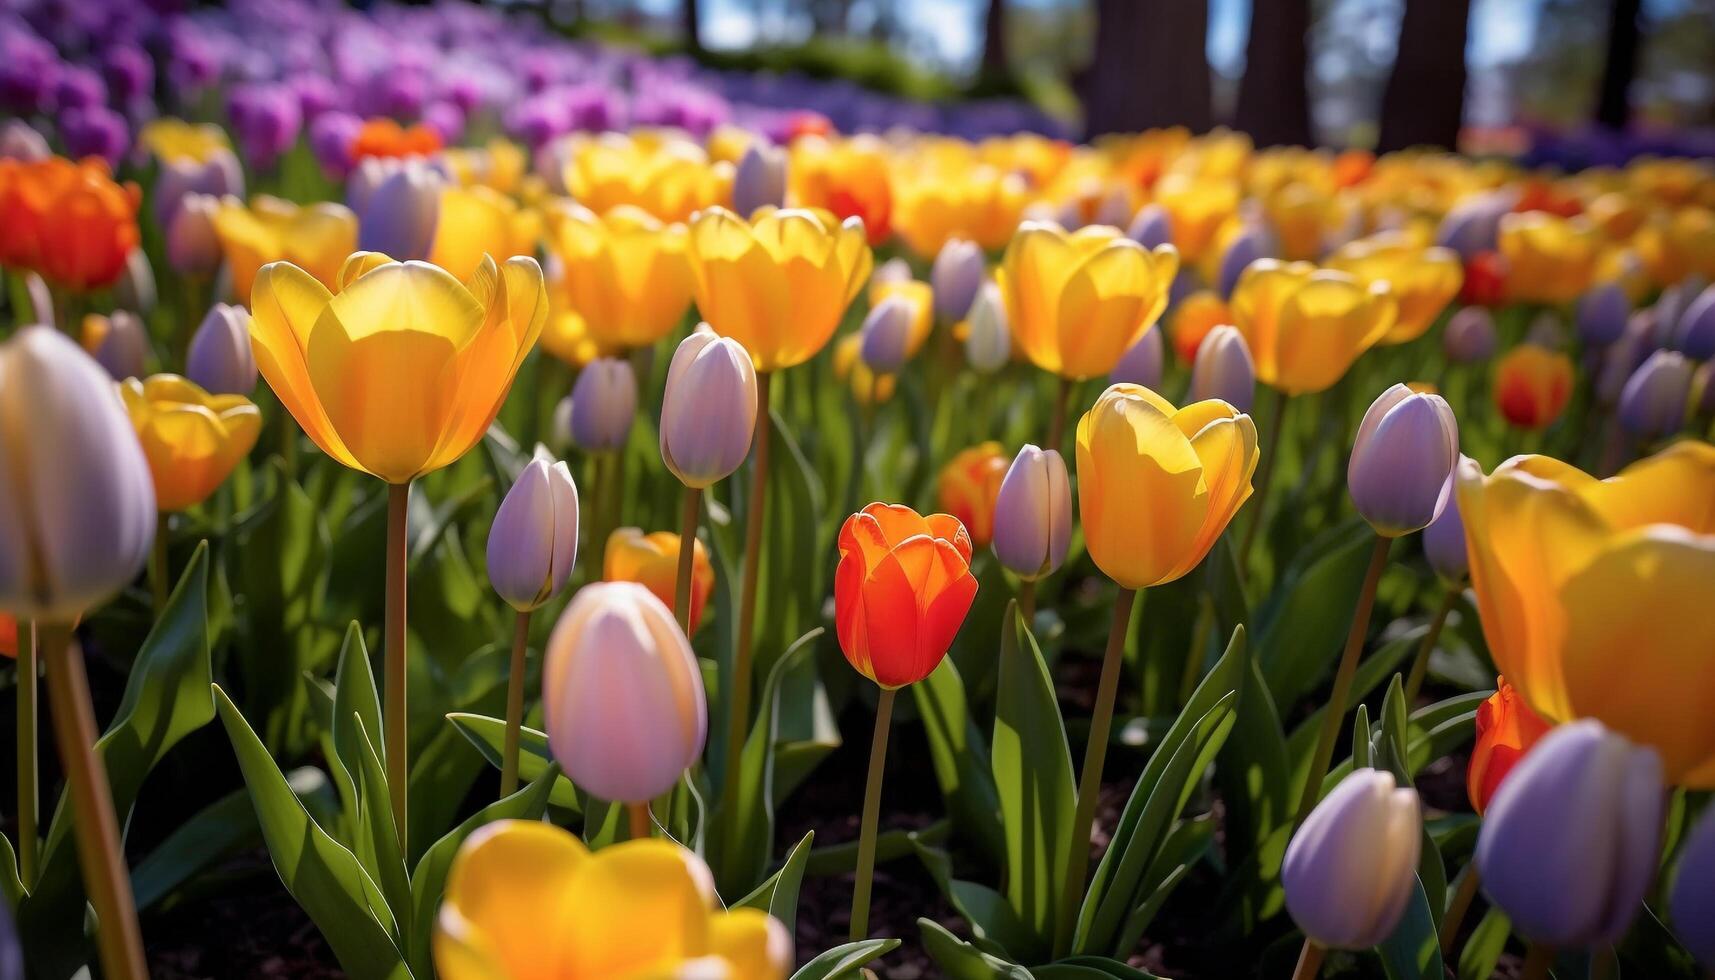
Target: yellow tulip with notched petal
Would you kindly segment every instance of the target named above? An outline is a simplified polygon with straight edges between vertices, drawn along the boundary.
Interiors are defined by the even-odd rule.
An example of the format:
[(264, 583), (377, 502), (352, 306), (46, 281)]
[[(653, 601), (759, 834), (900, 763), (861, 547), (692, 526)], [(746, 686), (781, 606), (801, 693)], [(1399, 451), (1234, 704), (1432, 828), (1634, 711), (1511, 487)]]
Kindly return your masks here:
[(792, 940), (783, 925), (763, 911), (747, 908), (722, 910), (714, 891), (711, 872), (698, 856), (669, 840), (644, 839), (622, 842), (592, 853), (570, 832), (540, 821), (500, 820), (474, 831), (459, 849), (449, 871), (433, 939), (434, 963), (442, 980), (663, 980), (694, 977), (712, 980), (784, 980), (792, 958)]
[(1598, 480), (1568, 464), (1544, 456), (1515, 456), (1487, 477), (1469, 461), (1458, 473), (1458, 504), (1465, 524), (1471, 576), (1484, 633), (1496, 664), (1536, 711), (1555, 723), (1588, 716), (1659, 752), (1671, 783), (1699, 789), (1715, 788), (1715, 618), (1708, 614), (1715, 597), (1715, 447), (1687, 439), (1632, 465), (1610, 480)]
[(242, 301), (249, 298), (258, 269), (269, 262), (288, 261), (304, 270), (325, 286), (331, 288), (345, 259), (356, 249), (358, 230), (356, 215), (342, 204), (323, 202), (302, 207), (278, 198), (260, 195), (247, 206), (235, 198), (226, 198), (214, 215), (214, 226), (228, 264), (234, 295)]
[(1336, 383), (1363, 352), (1383, 338), (1396, 320), (1397, 306), (1387, 286), (1379, 283), (1366, 287), (1351, 275), (1300, 262), (1288, 263), (1265, 259), (1254, 263), (1241, 275), (1230, 302), (1234, 320), (1251, 351), (1258, 380), (1288, 395), (1322, 391)]
[(720, 335), (736, 338), (751, 355), (760, 373), (791, 367), (809, 360), (828, 343), (850, 304), (868, 279), (874, 263), (860, 220), (848, 218), (843, 224), (825, 211), (761, 208), (750, 222), (718, 206), (703, 211), (691, 224), (689, 250), (694, 296), (701, 316)]
[(623, 204), (600, 216), (582, 206), (570, 205), (552, 212), (549, 219), (549, 247), (560, 261), (568, 301), (581, 317), (590, 336), (604, 348), (632, 348), (653, 345), (681, 322), (691, 303), (691, 274), (686, 257), (687, 229), (681, 224), (665, 224), (638, 208)]
[(1588, 288), (1596, 272), (1602, 240), (1599, 230), (1583, 218), (1563, 218), (1540, 211), (1504, 215), (1499, 225), (1498, 248), (1507, 263), (1507, 290), (1512, 300), (1553, 304), (1573, 302)]
[(1249, 416), (1214, 398), (1177, 408), (1155, 392), (1135, 384), (1116, 384), (1108, 388), (1078, 424), (1076, 458), (1080, 515), (1090, 556), (1097, 566), (1123, 588), (1138, 589), (1175, 581), (1196, 567), (1252, 492), (1251, 481), (1259, 456), (1255, 427)]
[(1349, 273), (1368, 286), (1381, 281), (1387, 283), (1398, 305), (1397, 318), (1378, 343), (1385, 345), (1405, 343), (1422, 336), (1446, 307), (1457, 295), (1464, 279), (1463, 265), (1457, 253), (1439, 246), (1421, 247), (1402, 234), (1392, 233), (1354, 241), (1337, 250), (1328, 261), (1329, 267)]
[(464, 279), (474, 275), (488, 255), (534, 255), (541, 230), (541, 219), (536, 210), (522, 207), (511, 198), (488, 186), (450, 186), (442, 192), (434, 242), (430, 250), (430, 262), (458, 278)]
[(480, 439), (498, 412), (520, 364), (541, 332), (548, 310), (541, 269), (532, 257), (514, 257), (499, 265), (486, 255), (472, 277), (462, 282), (438, 266), (416, 261), (400, 263), (378, 253), (361, 252), (351, 255), (339, 272), (334, 293), (292, 263), (272, 263), (259, 271), (252, 296), (252, 341), (260, 372), (301, 427), (324, 452), (346, 465), (399, 485), (455, 461)]
[(261, 427), (261, 414), (255, 405), (241, 395), (213, 395), (187, 379), (168, 373), (141, 380), (132, 377), (120, 384), (120, 393), (147, 459), (155, 487), (157, 508), (164, 512), (181, 511), (204, 501), (220, 486), (254, 446)]
[(1005, 254), (998, 277), (1014, 339), (1032, 363), (1043, 370), (1074, 380), (1109, 374), (1123, 353), (1158, 319), (1166, 305), (1168, 290), (1178, 272), (1179, 254), (1172, 245), (1161, 245), (1151, 252), (1109, 226), (1091, 226), (1069, 234), (1056, 224), (1030, 221), (1020, 226)]

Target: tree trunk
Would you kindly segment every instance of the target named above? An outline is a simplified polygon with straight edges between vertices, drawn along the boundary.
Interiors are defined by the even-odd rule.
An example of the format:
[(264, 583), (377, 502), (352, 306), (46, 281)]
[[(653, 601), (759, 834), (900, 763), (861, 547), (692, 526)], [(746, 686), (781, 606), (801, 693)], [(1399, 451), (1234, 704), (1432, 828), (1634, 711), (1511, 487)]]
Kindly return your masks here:
[(1089, 135), (1182, 125), (1196, 132), (1208, 131), (1212, 123), (1210, 73), (1205, 54), (1208, 23), (1208, 0), (1097, 0), (1096, 51), (1091, 66), (1080, 79)]
[(1630, 88), (1636, 73), (1640, 31), (1641, 0), (1613, 0), (1605, 65), (1601, 81), (1597, 113), (1597, 122), (1608, 129), (1621, 130), (1627, 126), (1630, 115)]
[(681, 0), (681, 19), (683, 38), (686, 48), (692, 52), (699, 52), (703, 50), (700, 31), (700, 0)]
[(984, 47), (982, 56), (981, 73), (986, 77), (1003, 77), (1008, 71), (1008, 61), (1006, 37), (1006, 0), (988, 0), (985, 19)]
[(1421, 145), (1455, 149), (1462, 121), (1466, 81), (1466, 50), (1470, 0), (1407, 0), (1400, 30), (1396, 60), (1384, 92), (1377, 151), (1385, 152)]
[(1310, 0), (1254, 0), (1246, 57), (1246, 69), (1241, 81), (1234, 117), (1234, 127), (1250, 135), (1258, 146), (1291, 145), (1310, 145), (1313, 141), (1307, 85), (1308, 37), (1311, 25)]

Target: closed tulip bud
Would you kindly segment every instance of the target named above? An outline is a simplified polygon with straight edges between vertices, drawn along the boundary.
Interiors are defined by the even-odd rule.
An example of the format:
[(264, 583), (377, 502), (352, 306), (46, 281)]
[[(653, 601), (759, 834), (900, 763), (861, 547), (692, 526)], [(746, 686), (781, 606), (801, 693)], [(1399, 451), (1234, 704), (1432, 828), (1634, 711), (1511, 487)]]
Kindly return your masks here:
[(1460, 457), (1457, 424), (1450, 406), (1439, 395), (1415, 393), (1404, 384), (1395, 384), (1375, 400), (1366, 412), (1356, 436), (1348, 468), (1348, 488), (1358, 511), (1381, 536), (1395, 537), (1424, 528), (1440, 514), (1451, 491), (1451, 477)]
[(1704, 289), (1685, 309), (1679, 317), (1674, 341), (1676, 348), (1693, 360), (1705, 360), (1715, 357), (1715, 285)]
[(84, 318), (81, 338), (83, 346), (116, 381), (143, 376), (149, 347), (146, 330), (140, 318), (127, 310), (118, 310), (107, 316), (92, 314)]
[(489, 580), (494, 589), (506, 602), (521, 612), (536, 609), (560, 591), (568, 580), (576, 556), (580, 507), (577, 489), (566, 463), (554, 460), (540, 447), (532, 461), (527, 464), (500, 504), (489, 533), (486, 550)]
[(1669, 905), (1676, 936), (1705, 969), (1715, 970), (1715, 807), (1706, 807), (1701, 817), (1687, 836), (1682, 848)]
[(1632, 312), (1631, 302), (1624, 289), (1617, 282), (1609, 281), (1594, 285), (1580, 297), (1576, 311), (1576, 321), (1579, 337), (1587, 346), (1604, 347), (1619, 339)]
[(574, 783), (600, 799), (627, 803), (648, 801), (672, 789), (686, 769), (700, 757), (707, 733), (707, 707), (700, 667), (670, 609), (644, 586), (633, 582), (603, 582), (582, 587), (557, 623), (549, 639), (543, 673), (543, 694), (548, 740), (554, 757)]
[(759, 138), (751, 141), (739, 161), (733, 177), (732, 198), (735, 211), (742, 216), (748, 216), (764, 206), (783, 207), (787, 183), (787, 155), (785, 150)]
[(993, 550), (1000, 563), (1028, 582), (1056, 572), (1066, 558), (1070, 543), (1072, 519), (1069, 479), (1064, 460), (1058, 452), (1027, 444), (1019, 451), (1002, 479), (994, 510)]
[(1452, 362), (1460, 364), (1478, 363), (1492, 357), (1497, 345), (1497, 335), (1492, 315), (1487, 308), (1476, 306), (1469, 306), (1459, 310), (1448, 321), (1442, 337), (1443, 350)]
[(751, 357), (737, 340), (717, 337), (711, 332), (698, 329), (684, 339), (675, 351), (666, 380), (660, 424), (660, 450), (665, 466), (687, 486), (702, 489), (728, 476), (738, 468), (750, 452), (759, 408), (756, 378)]
[(116, 303), (122, 308), (146, 315), (155, 309), (158, 299), (156, 280), (147, 253), (140, 247), (132, 249), (125, 259), (124, 268), (119, 278), (113, 285), (113, 296)]
[(955, 238), (947, 241), (935, 258), (930, 275), (936, 313), (945, 322), (952, 323), (966, 319), (980, 289), (988, 279), (984, 256), (981, 248), (973, 242)]
[(870, 278), (871, 286), (889, 284), (900, 284), (914, 281), (914, 276), (910, 264), (903, 258), (896, 257), (876, 266)]
[[(666, 530), (647, 534), (635, 527), (625, 527), (614, 530), (604, 548), (603, 578), (607, 581), (635, 582), (644, 586), (665, 604), (671, 604), (675, 598), (681, 535)], [(688, 625), (689, 631), (693, 636), (698, 630), (706, 603), (715, 585), (715, 573), (702, 540), (694, 539)]]
[(1151, 204), (1141, 209), (1134, 217), (1127, 230), (1127, 236), (1147, 249), (1153, 250), (1162, 245), (1171, 244), (1173, 240), (1170, 217), (1166, 209), (1157, 204)]
[(27, 296), (31, 315), (30, 323), (48, 325), (57, 323), (52, 290), (39, 274), (32, 272), (23, 272), (21, 276)]
[(172, 374), (159, 374), (143, 380), (133, 377), (121, 384), (120, 393), (144, 451), (154, 481), (156, 504), (162, 512), (180, 511), (205, 501), (244, 459), (254, 445), (261, 428), (261, 414), (254, 404), (239, 395), (212, 395), (186, 379)]
[(889, 296), (872, 308), (861, 326), (862, 341), (860, 351), (864, 361), (871, 369), (880, 373), (895, 373), (908, 361), (911, 337), (913, 309), (909, 301), (900, 296)]
[(966, 358), (971, 367), (980, 374), (992, 374), (1007, 364), (1011, 356), (1011, 338), (1007, 323), (1003, 299), (998, 285), (991, 281), (983, 284), (973, 302), (968, 320), (969, 331), (965, 343)]
[(835, 584), (836, 631), (843, 654), (854, 669), (884, 688), (896, 688), (922, 680), (938, 667), (973, 603), (979, 585), (969, 569), (973, 543), (960, 521), (946, 514), (921, 516), (907, 506), (872, 503), (846, 520), (838, 535), (839, 560)]
[(1419, 796), (1413, 788), (1397, 786), (1392, 773), (1373, 769), (1357, 769), (1340, 782), (1314, 809), (1292, 837), (1281, 867), (1281, 878), (1290, 917), (1313, 943), (1332, 949), (1367, 949), (1387, 939), (1397, 926), (1415, 889), (1422, 834)]
[(938, 503), (942, 510), (956, 518), (967, 530), (975, 547), (986, 547), (992, 539), (997, 495), (1010, 462), (999, 442), (989, 441), (958, 452), (939, 473), (937, 485)]
[(579, 373), (572, 392), (569, 426), (572, 443), (587, 452), (618, 450), (624, 446), (628, 438), (636, 411), (637, 387), (634, 371), (629, 361), (615, 358), (598, 358)]
[(221, 207), (219, 200), (213, 196), (201, 194), (186, 194), (170, 214), (165, 229), (165, 248), (168, 263), (174, 271), (184, 276), (201, 279), (213, 276), (218, 269), (223, 256), (221, 242), (215, 226), (215, 217)]
[(1232, 325), (1219, 325), (1209, 332), (1198, 346), (1190, 383), (1189, 400), (1221, 399), (1241, 411), (1248, 411), (1253, 402), (1256, 382), (1254, 365), (1248, 346), (1242, 334)]
[(1462, 583), (1468, 572), (1468, 560), (1464, 527), (1456, 494), (1449, 494), (1441, 512), (1424, 530), (1423, 545), (1426, 558), (1438, 576), (1448, 583)]
[(1670, 435), (1679, 429), (1684, 420), (1691, 387), (1694, 365), (1684, 355), (1671, 351), (1655, 351), (1633, 373), (1622, 389), (1617, 407), (1617, 419), (1626, 432), (1639, 438), (1652, 438)]
[(43, 135), (21, 119), (11, 119), (0, 125), (0, 159), (13, 159), (25, 162), (36, 162), (47, 158), (53, 154)]
[(1617, 941), (1630, 925), (1653, 879), (1660, 857), (1665, 797), (1662, 761), (1654, 750), (1633, 744), (1591, 718), (1560, 725), (1541, 739), (1497, 789), (1482, 822), (1474, 858), (1486, 893), (1510, 918), (1516, 931), (1529, 939), (1555, 948), (1580, 949)]
[(251, 315), (244, 307), (216, 302), (210, 309), (192, 338), (187, 357), (187, 377), (210, 393), (248, 395), (254, 391), (259, 376), (250, 338)]
[(1258, 259), (1268, 257), (1269, 248), (1268, 237), (1264, 231), (1252, 227), (1235, 236), (1222, 255), (1216, 275), (1216, 289), (1222, 297), (1229, 297), (1243, 272), (1250, 264)]
[(1503, 781), (1526, 755), (1554, 727), (1532, 709), (1505, 677), (1497, 677), (1497, 690), (1478, 709), (1475, 721), (1475, 738), (1467, 772), (1468, 797), (1476, 813), (1483, 814)]
[(376, 157), (364, 160), (359, 172), (376, 168), (383, 169), (372, 189), (365, 194), (361, 206), (355, 208), (359, 221), (359, 249), (387, 254), (401, 261), (428, 258), (435, 243), (443, 185), (442, 176), (420, 160), (408, 159), (385, 166)]
[(1161, 328), (1153, 325), (1124, 353), (1109, 375), (1109, 384), (1130, 383), (1153, 389), (1160, 387), (1163, 370), (1164, 353)]
[(153, 543), (157, 518), (156, 499), (149, 466), (111, 379), (93, 359), (55, 328), (35, 326), (21, 329), (0, 347), (0, 430), (11, 434), (0, 445), (0, 591), (0, 609), (23, 617), (68, 623), (107, 600), (138, 575)]

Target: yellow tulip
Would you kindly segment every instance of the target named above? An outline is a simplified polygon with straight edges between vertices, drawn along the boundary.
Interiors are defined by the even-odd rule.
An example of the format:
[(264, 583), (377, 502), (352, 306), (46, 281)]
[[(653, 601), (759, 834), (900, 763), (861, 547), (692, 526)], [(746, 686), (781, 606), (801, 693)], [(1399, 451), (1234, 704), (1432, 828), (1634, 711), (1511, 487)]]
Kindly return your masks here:
[(1157, 393), (1136, 384), (1117, 384), (1108, 388), (1078, 424), (1076, 456), (1080, 513), (1089, 554), (1098, 567), (1123, 588), (1136, 589), (1172, 582), (1191, 571), (1205, 556), (1252, 491), (1251, 478), (1260, 457), (1252, 418), (1216, 398), (1177, 409)]
[(479, 440), (500, 409), (515, 373), (542, 329), (548, 308), (540, 268), (533, 258), (514, 257), (499, 265), (486, 255), (474, 275), (463, 283), (439, 267), (420, 262), (399, 263), (377, 253), (354, 253), (340, 270), (334, 293), (291, 263), (271, 263), (258, 273), (252, 297), (252, 340), (260, 372), (298, 423), (323, 451), (345, 465), (399, 485), (453, 462)]
[(1240, 202), (1239, 187), (1235, 181), (1223, 178), (1205, 177), (1195, 178), (1176, 173), (1163, 177), (1155, 189), (1156, 201), (1168, 211), (1174, 243), (1187, 262), (1196, 263), (1213, 243), (1217, 232), (1236, 211)]
[(1544, 456), (1515, 456), (1486, 478), (1473, 462), (1459, 470), (1457, 487), (1480, 618), (1495, 663), (1537, 712), (1557, 723), (1586, 715), (1659, 752), (1672, 783), (1700, 789), (1715, 788), (1715, 712), (1710, 711), (1710, 692), (1715, 690), (1715, 618), (1708, 613), (1715, 596), (1715, 447), (1688, 439), (1636, 463), (1609, 480), (1598, 480), (1565, 463)]
[(120, 384), (120, 393), (147, 459), (155, 487), (157, 508), (164, 512), (181, 511), (204, 501), (220, 486), (254, 446), (262, 424), (259, 409), (241, 395), (212, 395), (188, 379), (165, 373), (144, 380), (130, 378)]
[(482, 147), (451, 148), (442, 152), (441, 156), (459, 184), (466, 185), (485, 185), (503, 194), (514, 194), (520, 191), (529, 167), (529, 155), (526, 149), (502, 137), (493, 137)]
[(1279, 239), (1282, 255), (1289, 260), (1314, 260), (1322, 255), (1328, 235), (1343, 215), (1338, 201), (1329, 190), (1322, 190), (1300, 182), (1293, 182), (1281, 187), (1264, 198), (1263, 208)]
[(893, 197), (885, 145), (877, 137), (865, 135), (842, 140), (831, 140), (821, 137), (807, 137), (794, 142), (787, 170), (790, 199), (799, 206), (827, 210), (841, 218), (860, 217), (870, 245), (878, 245), (887, 240), (892, 230)]
[(634, 839), (591, 853), (574, 835), (549, 823), (503, 819), (476, 830), (462, 845), (449, 870), (433, 939), (435, 964), (441, 980), (665, 980), (670, 977), (705, 977), (735, 980), (784, 980), (792, 958), (792, 939), (781, 923), (757, 909), (721, 910), (708, 867), (695, 854), (667, 840)]
[(1457, 253), (1442, 247), (1420, 247), (1398, 233), (1379, 235), (1351, 242), (1339, 249), (1329, 258), (1328, 267), (1349, 273), (1366, 285), (1387, 283), (1398, 305), (1396, 321), (1379, 342), (1384, 345), (1405, 343), (1422, 336), (1458, 293), (1464, 278), (1463, 265)]
[(550, 216), (550, 248), (560, 261), (568, 299), (597, 343), (608, 348), (632, 348), (652, 345), (663, 338), (682, 321), (691, 303), (691, 273), (685, 257), (688, 234), (683, 224), (666, 225), (638, 208), (623, 204), (600, 216), (580, 206), (570, 204)]
[(1572, 302), (1587, 289), (1595, 275), (1602, 240), (1600, 232), (1586, 220), (1579, 218), (1562, 218), (1540, 211), (1504, 215), (1499, 226), (1498, 247), (1508, 266), (1507, 279), (1509, 295), (1513, 300), (1553, 304)]
[[(645, 534), (639, 527), (621, 527), (612, 532), (605, 544), (602, 577), (604, 581), (634, 582), (645, 586), (671, 610), (674, 603), (682, 536), (669, 530)], [(687, 632), (694, 636), (701, 622), (703, 610), (715, 584), (715, 572), (703, 542), (693, 537), (692, 578)]]
[(563, 174), (566, 191), (581, 204), (600, 215), (619, 205), (634, 205), (664, 222), (687, 222), (696, 211), (729, 202), (734, 171), (731, 163), (711, 163), (705, 149), (687, 140), (643, 130), (629, 136), (611, 133), (572, 141)]
[(692, 222), (689, 249), (694, 294), (700, 314), (718, 334), (738, 340), (752, 355), (757, 370), (765, 373), (808, 361), (828, 343), (853, 299), (871, 274), (873, 257), (859, 220), (849, 218), (842, 224), (827, 213), (800, 209), (760, 209), (750, 222), (718, 206), (704, 211)]
[(461, 280), (471, 278), (489, 255), (534, 255), (541, 230), (540, 216), (532, 209), (522, 208), (511, 198), (487, 186), (450, 186), (442, 192), (435, 238), (430, 250), (430, 261)]
[(904, 242), (918, 257), (933, 258), (950, 239), (959, 238), (975, 242), (987, 251), (1003, 248), (1017, 227), (1026, 202), (1026, 184), (1022, 176), (972, 162), (967, 168), (954, 171), (937, 169), (925, 174), (896, 176), (893, 225)]
[(1235, 322), (1252, 352), (1258, 380), (1288, 395), (1322, 391), (1338, 381), (1362, 353), (1384, 337), (1395, 321), (1397, 306), (1385, 284), (1365, 287), (1349, 274), (1318, 269), (1308, 263), (1287, 263), (1264, 259), (1252, 264), (1239, 280), (1230, 303)]
[(1003, 258), (999, 277), (1014, 338), (1027, 357), (1039, 368), (1072, 380), (1109, 374), (1121, 356), (1161, 315), (1178, 268), (1179, 253), (1169, 244), (1150, 251), (1108, 226), (1091, 226), (1070, 234), (1054, 223), (1027, 222), (1020, 226)]
[(356, 247), (358, 232), (356, 215), (340, 203), (324, 202), (302, 207), (282, 199), (261, 195), (246, 206), (235, 198), (226, 198), (214, 216), (214, 226), (227, 260), (234, 295), (242, 300), (249, 298), (258, 270), (269, 262), (288, 261), (306, 271), (325, 287), (332, 288), (343, 263)]
[(890, 400), (895, 393), (897, 382), (896, 376), (891, 374), (878, 374), (861, 359), (862, 335), (854, 331), (834, 343), (833, 370), (836, 380), (848, 384), (857, 403), (866, 407), (882, 404)]
[(1715, 210), (1696, 207), (1687, 207), (1656, 214), (1640, 229), (1633, 240), (1636, 251), (1651, 280), (1661, 286), (1673, 285), (1693, 273), (1708, 278), (1715, 277)]
[(224, 129), (212, 123), (194, 124), (178, 118), (162, 117), (153, 120), (143, 126), (138, 133), (138, 143), (158, 160), (203, 163), (218, 153), (230, 150), (230, 143)]

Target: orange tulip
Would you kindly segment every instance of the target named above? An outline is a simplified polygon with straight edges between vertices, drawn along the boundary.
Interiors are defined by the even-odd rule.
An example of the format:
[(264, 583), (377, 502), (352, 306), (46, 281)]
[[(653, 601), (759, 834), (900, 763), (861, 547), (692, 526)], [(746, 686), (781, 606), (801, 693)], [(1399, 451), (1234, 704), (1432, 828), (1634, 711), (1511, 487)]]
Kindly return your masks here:
[[(642, 584), (671, 610), (674, 605), (681, 536), (672, 532), (662, 531), (646, 534), (634, 526), (616, 529), (609, 537), (605, 547), (603, 577), (604, 581), (626, 581)], [(715, 584), (715, 574), (705, 546), (699, 538), (694, 546), (689, 618), (689, 633), (694, 635), (701, 621), (702, 612)]]
[(406, 128), (391, 118), (375, 118), (365, 122), (352, 142), (351, 157), (355, 160), (371, 157), (431, 156), (442, 149), (442, 141), (438, 131), (422, 123)]
[(125, 271), (127, 258), (141, 240), (136, 218), (140, 196), (137, 186), (113, 182), (105, 163), (94, 157), (77, 164), (58, 156), (30, 163), (0, 159), (0, 265), (35, 271), (53, 284), (78, 291), (111, 286)]
[(941, 470), (938, 481), (938, 501), (941, 508), (956, 518), (966, 527), (975, 546), (986, 547), (992, 539), (995, 507), (1001, 484), (1011, 463), (1011, 459), (999, 442), (988, 441), (960, 452)]
[(1496, 406), (1509, 423), (1525, 429), (1541, 429), (1556, 421), (1570, 398), (1573, 380), (1573, 365), (1569, 355), (1532, 344), (1522, 344), (1511, 351), (1497, 363), (1493, 395)]
[(825, 209), (841, 219), (857, 217), (862, 219), (869, 244), (878, 245), (887, 240), (892, 230), (893, 195), (884, 144), (873, 136), (860, 136), (843, 141), (808, 137), (795, 143), (787, 170), (793, 199), (798, 206)]
[(1497, 691), (1478, 707), (1476, 719), (1476, 737), (1467, 772), (1467, 789), (1470, 802), (1477, 813), (1482, 814), (1496, 791), (1509, 772), (1552, 726), (1532, 709), (1504, 677), (1497, 677)]
[(1193, 363), (1203, 340), (1215, 326), (1233, 323), (1232, 311), (1216, 292), (1202, 289), (1187, 296), (1179, 302), (1169, 318), (1169, 332), (1175, 353), (1186, 364)]
[(847, 519), (839, 534), (840, 557), (835, 582), (836, 630), (843, 653), (855, 669), (884, 688), (893, 689), (924, 679), (937, 667), (962, 624), (979, 587), (969, 568), (973, 544), (964, 526), (951, 515), (935, 514), (924, 518), (907, 506), (873, 503)]

